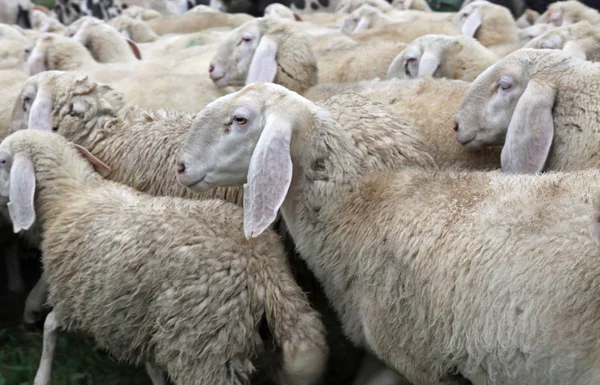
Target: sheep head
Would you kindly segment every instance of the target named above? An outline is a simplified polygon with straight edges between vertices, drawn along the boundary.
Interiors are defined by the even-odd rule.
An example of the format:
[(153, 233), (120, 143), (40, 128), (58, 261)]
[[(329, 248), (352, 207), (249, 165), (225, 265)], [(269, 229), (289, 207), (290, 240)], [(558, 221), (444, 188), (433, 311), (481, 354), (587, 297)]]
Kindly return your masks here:
[(501, 156), (501, 163), (503, 171), (532, 173), (542, 171), (548, 156), (554, 135), (554, 122), (552, 112), (556, 100), (557, 88), (556, 80), (563, 71), (574, 71), (573, 67), (580, 62), (559, 51), (522, 49), (505, 57), (479, 75), (470, 86), (461, 103), (455, 116), (455, 128), (457, 140), (468, 149), (476, 150), (486, 146), (504, 145)]
[(13, 107), (10, 133), (29, 128), (56, 132), (72, 140), (76, 140), (91, 135), (94, 130), (103, 128), (102, 121), (115, 118), (123, 106), (120, 95), (114, 92), (110, 87), (92, 82), (86, 74), (75, 72), (47, 71), (31, 77), (24, 84), (22, 90)]
[(316, 115), (322, 110), (306, 99), (280, 85), (265, 83), (257, 83), (247, 86), (238, 92), (221, 97), (207, 106), (195, 118), (189, 135), (180, 151), (178, 166), (178, 181), (192, 191), (204, 191), (216, 186), (235, 186), (247, 183), (244, 187), (244, 226), (247, 238), (257, 236), (276, 219), (277, 211), (283, 202), (292, 179), (291, 140), (293, 135), (304, 135), (314, 123)]
[[(600, 47), (600, 32), (588, 21), (580, 21), (578, 23), (552, 29), (534, 39), (527, 44), (524, 48), (545, 49), (551, 49), (562, 50), (576, 57), (586, 60), (588, 56), (597, 56), (596, 53)], [(591, 52), (595, 49), (596, 52)]]
[(398, 78), (402, 79), (407, 78), (415, 78), (427, 76), (453, 78), (453, 57), (461, 51), (463, 47), (460, 37), (441, 35), (425, 35), (415, 40), (403, 51), (397, 56), (391, 64), (387, 75), (387, 79)]
[(227, 38), (222, 42), (209, 66), (209, 74), (214, 83), (219, 87), (238, 86), (255, 82), (274, 82), (282, 85), (294, 91), (302, 92), (318, 83), (318, 71), (315, 57), (309, 42), (307, 38), (287, 24), (270, 18), (259, 18), (245, 23), (231, 32)]
[(485, 46), (518, 41), (518, 28), (512, 15), (508, 9), (502, 6), (494, 4), (484, 0), (478, 0), (471, 2), (454, 15), (453, 22), (460, 27), (462, 35), (473, 37), (480, 41)]

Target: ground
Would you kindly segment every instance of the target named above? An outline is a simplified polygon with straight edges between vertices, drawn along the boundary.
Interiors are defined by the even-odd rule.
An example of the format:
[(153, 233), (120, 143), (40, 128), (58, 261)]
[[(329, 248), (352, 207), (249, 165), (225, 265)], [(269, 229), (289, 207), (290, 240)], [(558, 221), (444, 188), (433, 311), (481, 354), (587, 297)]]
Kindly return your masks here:
[[(42, 330), (40, 326), (26, 329), (22, 321), (22, 312), (25, 296), (8, 293), (6, 287), (6, 272), (4, 266), (4, 259), (0, 257), (0, 385), (32, 385), (39, 362), (42, 349)], [(116, 362), (104, 353), (94, 350), (94, 340), (69, 333), (61, 332), (59, 336), (53, 370), (52, 385), (151, 385), (150, 381), (143, 368), (137, 368)], [(38, 262), (34, 259), (25, 261), (23, 268), (28, 272), (26, 278), (29, 288), (34, 283), (39, 271)]]

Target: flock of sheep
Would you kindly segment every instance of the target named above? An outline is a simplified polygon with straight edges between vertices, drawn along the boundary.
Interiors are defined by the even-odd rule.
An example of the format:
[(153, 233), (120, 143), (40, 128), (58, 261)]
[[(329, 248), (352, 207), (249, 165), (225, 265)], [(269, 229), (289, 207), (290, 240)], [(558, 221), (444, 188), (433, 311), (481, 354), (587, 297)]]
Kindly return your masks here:
[(226, 13), (201, 5), (179, 16), (163, 16), (151, 8), (133, 7), (106, 21), (84, 16), (65, 27), (49, 10), (33, 9), (31, 29), (0, 23), (0, 250), (7, 263), (9, 290), (24, 292), (19, 260), (27, 255), (23, 242), (41, 250), (43, 274), (26, 299), (24, 321), (33, 324), (50, 308), (44, 323), (44, 347), (34, 385), (49, 385), (58, 328), (88, 333), (116, 359), (145, 366), (153, 384), (206, 385), (260, 384), (293, 385), (339, 384), (486, 385), (543, 384), (585, 385), (600, 384), (600, 207), (600, 65), (600, 13), (574, 0), (553, 3), (542, 16), (529, 10), (516, 21), (507, 9), (483, 0), (467, 1), (457, 13), (433, 13), (424, 0), (341, 0), (335, 13), (315, 12), (296, 13), (279, 3), (268, 6), (263, 17)]

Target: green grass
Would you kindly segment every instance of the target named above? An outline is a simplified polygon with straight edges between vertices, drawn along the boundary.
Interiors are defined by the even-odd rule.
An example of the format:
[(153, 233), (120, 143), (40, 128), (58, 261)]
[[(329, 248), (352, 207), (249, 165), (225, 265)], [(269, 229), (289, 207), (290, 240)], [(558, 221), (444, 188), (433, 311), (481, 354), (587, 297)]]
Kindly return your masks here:
[[(64, 332), (59, 332), (52, 374), (52, 385), (150, 385), (151, 383), (144, 369), (118, 363), (103, 353), (92, 350), (94, 345), (91, 339)], [(0, 329), (0, 385), (31, 385), (35, 376), (42, 350), (42, 331), (27, 331), (21, 326)]]
[(54, 6), (55, 0), (33, 0), (33, 3), (36, 4), (44, 6), (50, 9), (54, 8)]

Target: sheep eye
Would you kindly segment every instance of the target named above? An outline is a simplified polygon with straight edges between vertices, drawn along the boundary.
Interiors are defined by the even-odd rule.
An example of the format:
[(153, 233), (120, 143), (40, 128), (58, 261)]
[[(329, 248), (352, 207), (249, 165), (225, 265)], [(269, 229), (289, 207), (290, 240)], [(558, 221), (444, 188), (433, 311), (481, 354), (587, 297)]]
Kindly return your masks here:
[(29, 96), (25, 96), (23, 99), (24, 104), (25, 103), (29, 103), (31, 102), (31, 98)]
[(237, 125), (243, 125), (247, 123), (247, 119), (243, 117), (239, 116), (235, 116), (233, 119)]
[(507, 90), (508, 90), (513, 86), (509, 83), (504, 81), (500, 81), (502, 82), (499, 82), (499, 88), (506, 91)]
[(245, 42), (250, 42), (252, 39), (253, 38), (247, 37), (242, 37), (242, 41)]

